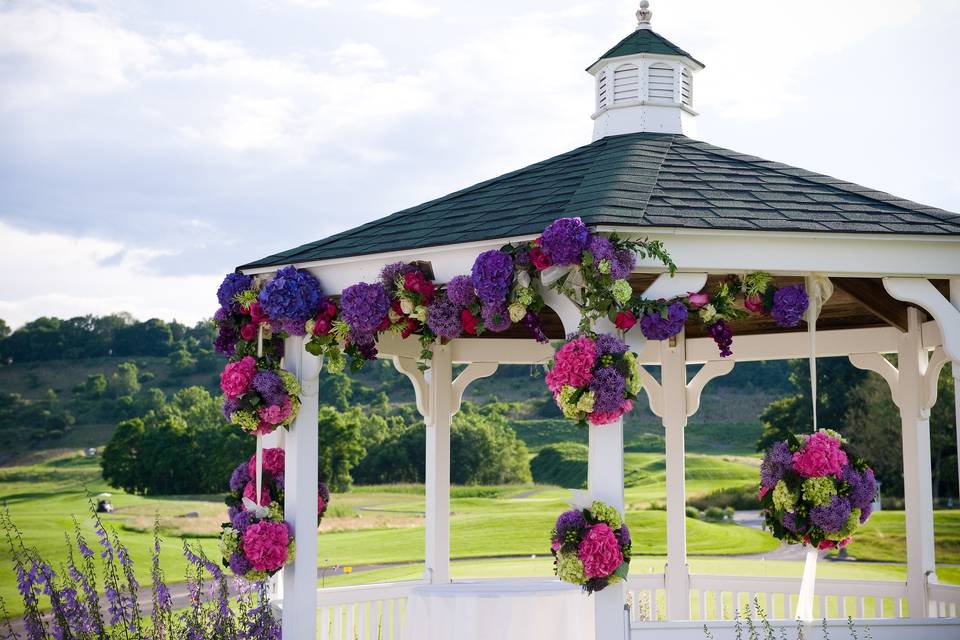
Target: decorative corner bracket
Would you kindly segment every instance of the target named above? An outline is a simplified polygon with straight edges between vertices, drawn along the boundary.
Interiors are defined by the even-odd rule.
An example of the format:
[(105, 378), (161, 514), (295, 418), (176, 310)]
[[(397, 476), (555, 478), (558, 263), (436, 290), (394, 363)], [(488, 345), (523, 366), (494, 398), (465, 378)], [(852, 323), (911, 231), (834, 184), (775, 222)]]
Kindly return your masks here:
[(646, 394), (648, 399), (651, 412), (658, 417), (663, 417), (663, 400), (662, 387), (658, 381), (642, 366), (638, 365), (638, 370), (642, 383), (642, 388)]
[(686, 386), (686, 416), (689, 417), (693, 415), (700, 409), (702, 391), (709, 382), (714, 379), (730, 373), (733, 369), (735, 365), (735, 361), (729, 360), (715, 360), (706, 362), (690, 381)]
[[(904, 400), (901, 387), (899, 370), (888, 360), (878, 353), (850, 354), (849, 360), (856, 367), (862, 370), (875, 372), (882, 376), (889, 386), (894, 404), (900, 409), (904, 408)], [(928, 411), (936, 403), (937, 395), (937, 385), (940, 373), (943, 367), (949, 360), (943, 347), (937, 347), (929, 357), (922, 375), (921, 388), (921, 400), (920, 411)]]
[(929, 313), (936, 322), (940, 330), (943, 349), (947, 357), (954, 362), (960, 363), (960, 310), (951, 303), (929, 280), (922, 278), (901, 278), (889, 277), (883, 279), (883, 284), (888, 293), (895, 299), (917, 305)]
[(428, 394), (429, 384), (423, 371), (419, 369), (417, 360), (411, 357), (393, 356), (392, 361), (393, 365), (396, 370), (406, 376), (411, 382), (414, 388), (416, 408), (423, 418), (429, 419)]
[(456, 378), (452, 384), (452, 393), (451, 414), (455, 414), (460, 410), (462, 402), (463, 395), (469, 384), (479, 379), (491, 376), (498, 370), (498, 363), (486, 362), (473, 362), (466, 367)]

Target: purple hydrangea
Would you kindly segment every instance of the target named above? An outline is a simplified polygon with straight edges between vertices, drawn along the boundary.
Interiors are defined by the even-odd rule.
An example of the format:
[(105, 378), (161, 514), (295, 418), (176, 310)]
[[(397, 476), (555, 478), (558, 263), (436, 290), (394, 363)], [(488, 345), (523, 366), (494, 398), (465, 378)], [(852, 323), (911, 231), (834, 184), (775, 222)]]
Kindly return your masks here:
[(865, 507), (861, 508), (861, 513), (859, 523), (863, 524), (867, 521), (872, 513), (873, 505), (872, 503), (868, 503)]
[(847, 498), (840, 496), (834, 496), (829, 504), (817, 506), (810, 510), (810, 518), (812, 523), (828, 534), (834, 534), (839, 532), (845, 527), (850, 515), (852, 508), (850, 502)]
[(852, 464), (847, 466), (844, 473), (844, 480), (848, 483), (849, 489), (849, 499), (853, 507), (863, 509), (873, 503), (877, 488), (875, 476), (873, 470), (868, 467), (865, 471), (859, 472)]
[(284, 330), (295, 335), (304, 335), (305, 331), (302, 325), (316, 314), (323, 296), (319, 281), (309, 273), (290, 266), (279, 270), (274, 278), (263, 287), (258, 298), (263, 309), (272, 321), (283, 324)]
[(629, 545), (631, 542), (631, 535), (628, 527), (626, 522), (623, 522), (621, 528), (618, 533), (618, 537), (619, 543), (623, 546)]
[(484, 328), (492, 332), (497, 333), (510, 329), (512, 323), (505, 305), (501, 304), (484, 304), (481, 310), (481, 315), (484, 322)]
[(786, 470), (792, 467), (793, 455), (787, 443), (783, 441), (780, 441), (771, 446), (767, 451), (762, 462), (760, 471), (761, 481), (761, 485), (767, 487), (773, 487), (783, 476)]
[(279, 375), (272, 371), (258, 371), (254, 376), (252, 382), (252, 386), (259, 394), (267, 405), (282, 405), (289, 394), (287, 393), (282, 380)]
[(391, 298), (396, 290), (396, 285), (397, 279), (408, 273), (418, 271), (417, 267), (411, 264), (402, 262), (389, 264), (384, 266), (380, 273), (381, 282)]
[(798, 534), (802, 533), (798, 524), (796, 514), (788, 511), (783, 514), (783, 524), (786, 529), (794, 534)]
[(251, 479), (248, 468), (248, 463), (244, 462), (236, 467), (233, 471), (230, 478), (229, 484), (231, 492), (236, 493), (240, 493)]
[(252, 565), (243, 553), (239, 552), (234, 552), (229, 559), (229, 566), (234, 575), (242, 577), (252, 570)]
[(611, 354), (613, 355), (626, 353), (628, 347), (621, 339), (614, 335), (602, 333), (597, 335), (595, 342), (597, 355), (600, 356)]
[(560, 515), (556, 521), (555, 528), (558, 538), (563, 539), (568, 532), (575, 531), (586, 527), (587, 523), (581, 511), (575, 509), (564, 512)]
[(640, 320), (640, 327), (643, 334), (648, 340), (666, 340), (678, 334), (683, 328), (688, 316), (687, 308), (683, 303), (678, 301), (668, 306), (666, 317), (657, 312), (643, 314)]
[(447, 297), (441, 297), (428, 307), (427, 314), (427, 325), (436, 336), (447, 339), (453, 339), (459, 336), (462, 331), (462, 325), (460, 319), (460, 308)]
[(250, 525), (253, 524), (255, 518), (252, 512), (244, 510), (241, 510), (234, 514), (234, 515), (231, 519), (231, 523), (234, 529), (236, 529), (241, 535), (246, 532)]
[(612, 264), (614, 259), (614, 248), (611, 242), (607, 237), (599, 235), (590, 236), (585, 249), (592, 254), (594, 266), (598, 266), (601, 261), (606, 260)]
[(616, 368), (608, 366), (597, 369), (590, 383), (590, 388), (594, 395), (593, 412), (606, 413), (617, 411), (624, 404), (626, 384), (623, 376)]
[(615, 252), (612, 265), (611, 274), (612, 279), (624, 279), (631, 273), (635, 266), (636, 262), (636, 256), (633, 251), (622, 249)]
[(475, 261), (472, 270), (472, 281), (477, 295), (485, 305), (501, 304), (505, 302), (513, 278), (514, 268), (511, 256), (498, 250), (492, 250), (480, 254)]
[(240, 309), (239, 303), (236, 302), (235, 296), (244, 291), (251, 288), (253, 284), (253, 280), (251, 276), (238, 273), (229, 273), (223, 280), (217, 291), (217, 295), (218, 301), (222, 309), (230, 309), (238, 313)]
[(535, 340), (540, 343), (547, 343), (549, 340), (543, 331), (539, 317), (531, 311), (528, 311), (521, 322)]
[(799, 324), (809, 306), (809, 300), (803, 285), (791, 285), (777, 289), (773, 297), (773, 304), (770, 314), (780, 327), (794, 327)]
[(732, 355), (731, 347), (733, 342), (733, 336), (731, 328), (725, 320), (719, 320), (708, 326), (707, 330), (709, 334), (714, 340), (718, 347), (721, 357), (728, 357)]
[(350, 326), (352, 338), (362, 336), (373, 336), (387, 316), (390, 307), (390, 303), (386, 290), (381, 283), (371, 284), (362, 282), (344, 289), (341, 296), (341, 317)]
[(225, 419), (230, 420), (230, 416), (236, 411), (240, 409), (242, 405), (241, 401), (237, 398), (225, 398), (225, 399), (222, 405), (222, 413)]
[(467, 307), (474, 303), (476, 297), (472, 277), (464, 275), (458, 275), (451, 279), (447, 285), (446, 291), (448, 297), (453, 303), (462, 307)]
[(574, 218), (561, 218), (550, 224), (543, 232), (541, 238), (541, 247), (543, 251), (555, 265), (562, 265), (579, 264), (581, 260), (581, 254), (586, 247), (589, 239), (589, 232), (586, 226), (578, 216)]

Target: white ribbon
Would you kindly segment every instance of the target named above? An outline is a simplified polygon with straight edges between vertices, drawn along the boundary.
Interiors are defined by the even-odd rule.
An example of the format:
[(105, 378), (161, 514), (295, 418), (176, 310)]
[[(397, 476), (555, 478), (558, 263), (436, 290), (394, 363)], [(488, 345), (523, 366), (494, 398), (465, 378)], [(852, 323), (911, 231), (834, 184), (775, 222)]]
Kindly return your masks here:
[[(255, 505), (258, 509), (257, 514), (257, 518), (263, 518), (266, 514), (266, 508), (260, 507), (262, 484), (262, 474), (263, 452), (262, 436), (257, 433), (256, 440), (255, 484), (256, 488)], [(262, 325), (258, 325), (258, 337), (257, 354), (258, 358), (262, 358), (263, 344), (263, 329)], [(259, 508), (263, 510), (262, 515), (259, 511)]]
[(540, 279), (543, 286), (550, 286), (571, 272), (573, 268), (573, 265), (555, 265), (543, 270), (540, 274)]
[(259, 519), (265, 518), (268, 514), (269, 510), (268, 506), (261, 506), (245, 496), (242, 501), (246, 510), (250, 512)]
[(575, 509), (581, 510), (590, 508), (593, 502), (588, 491), (582, 490), (571, 490), (571, 495), (570, 506)]
[(809, 622), (813, 621), (813, 602), (817, 563), (819, 551), (811, 546), (807, 550), (802, 580), (797, 604), (796, 615), (796, 619), (805, 622)]

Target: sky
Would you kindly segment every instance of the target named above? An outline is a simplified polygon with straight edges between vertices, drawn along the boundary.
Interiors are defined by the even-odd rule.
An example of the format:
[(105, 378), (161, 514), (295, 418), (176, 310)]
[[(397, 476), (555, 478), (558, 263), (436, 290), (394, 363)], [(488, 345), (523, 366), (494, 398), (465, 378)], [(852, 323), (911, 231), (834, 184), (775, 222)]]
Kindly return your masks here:
[[(14, 327), (42, 315), (69, 316), (127, 311), (141, 319), (157, 317), (191, 323), (212, 314), (217, 283), (233, 266), (317, 239), (591, 142), (594, 81), (583, 69), (634, 29), (637, 1), (489, 0), (482, 2), (406, 0), (105, 0), (62, 2), (0, 0), (0, 316)], [(652, 0), (653, 28), (707, 65), (695, 78), (696, 139), (831, 175), (952, 211), (960, 211), (960, 127), (955, 120), (960, 88), (952, 61), (960, 59), (960, 3), (953, 0), (853, 0), (820, 4), (738, 0)]]

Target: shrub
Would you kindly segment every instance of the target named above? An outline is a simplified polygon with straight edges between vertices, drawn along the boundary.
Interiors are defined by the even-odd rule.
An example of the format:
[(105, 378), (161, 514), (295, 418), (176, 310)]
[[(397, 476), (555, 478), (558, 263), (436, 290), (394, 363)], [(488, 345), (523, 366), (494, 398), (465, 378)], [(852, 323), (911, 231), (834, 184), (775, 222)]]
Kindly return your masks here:
[(688, 503), (702, 510), (712, 507), (718, 507), (722, 508), (731, 507), (738, 510), (750, 510), (759, 508), (756, 485), (751, 484), (738, 487), (721, 489), (705, 494), (689, 498)]
[(703, 518), (709, 521), (722, 521), (724, 518), (724, 510), (718, 507), (709, 507), (704, 511)]
[(728, 506), (723, 509), (724, 517), (728, 520), (733, 521), (735, 514), (735, 508)]
[(686, 517), (690, 518), (699, 519), (701, 516), (700, 511), (696, 507), (688, 505), (685, 509)]

